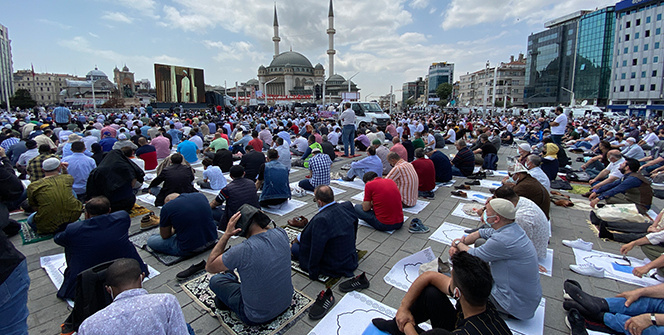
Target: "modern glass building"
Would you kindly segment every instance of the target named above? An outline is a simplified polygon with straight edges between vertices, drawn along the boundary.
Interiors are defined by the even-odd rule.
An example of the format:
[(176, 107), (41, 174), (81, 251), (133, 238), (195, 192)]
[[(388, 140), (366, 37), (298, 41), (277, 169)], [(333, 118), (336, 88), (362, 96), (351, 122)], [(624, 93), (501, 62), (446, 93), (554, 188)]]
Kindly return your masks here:
[(13, 66), (11, 48), (11, 42), (8, 33), (8, 29), (4, 26), (0, 24), (0, 101), (5, 101), (14, 94), (13, 83)]
[(610, 6), (585, 15), (579, 20), (579, 27), (577, 43), (577, 52), (575, 65), (573, 90), (575, 94), (575, 101), (581, 101), (586, 100), (590, 104), (601, 106), (606, 106), (608, 102), (611, 78), (615, 19), (614, 7)]
[(589, 11), (579, 11), (545, 23), (546, 30), (535, 34), (531, 34), (528, 38), (528, 52), (525, 78), (524, 101), (530, 108), (569, 104), (571, 100), (571, 95), (569, 91), (572, 87), (574, 55), (577, 47), (577, 34), (581, 17), (589, 13)]
[(615, 4), (616, 19), (615, 40), (613, 51), (613, 71), (610, 87), (610, 103), (608, 108), (614, 111), (626, 111), (632, 115), (647, 116), (663, 115), (664, 109), (664, 44), (664, 38), (662, 32), (664, 28), (664, 0), (645, 0), (641, 1), (625, 0)]
[(428, 95), (429, 99), (437, 99), (436, 90), (440, 84), (446, 83), (453, 84), (454, 70), (454, 63), (440, 62), (438, 63), (434, 63), (429, 67), (428, 78)]

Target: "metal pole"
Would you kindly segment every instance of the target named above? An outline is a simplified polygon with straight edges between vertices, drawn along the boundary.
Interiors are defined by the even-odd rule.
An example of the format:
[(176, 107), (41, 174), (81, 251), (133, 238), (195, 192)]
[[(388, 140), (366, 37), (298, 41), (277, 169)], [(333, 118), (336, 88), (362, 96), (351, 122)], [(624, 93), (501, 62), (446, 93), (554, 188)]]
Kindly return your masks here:
[(486, 108), (487, 101), (488, 81), (487, 82), (488, 74), (488, 69), (490, 64), (489, 61), (487, 61), (485, 67), (485, 79), (484, 88), (483, 107), (483, 115), (486, 111), (487, 107)]
[(572, 71), (571, 86), (571, 90), (570, 88), (571, 94), (570, 107), (574, 107), (575, 105), (574, 83), (575, 79), (576, 64), (577, 56), (578, 35), (579, 27), (579, 22), (581, 21), (577, 21), (576, 26), (574, 50), (573, 65)]
[(391, 85), (390, 88), (390, 103), (388, 113), (390, 113), (393, 105), (393, 85)]
[(94, 86), (95, 82), (95, 80), (91, 80), (92, 97), (93, 101), (93, 110), (96, 115), (97, 112), (96, 107), (95, 90)]
[(493, 87), (492, 90), (492, 106), (490, 107), (494, 107), (495, 105), (496, 93), (497, 75), (498, 70), (498, 66), (497, 65), (494, 69)]
[(236, 99), (236, 104), (239, 104), (239, 94), (238, 83), (236, 80), (235, 84), (235, 88), (236, 94), (235, 93)]

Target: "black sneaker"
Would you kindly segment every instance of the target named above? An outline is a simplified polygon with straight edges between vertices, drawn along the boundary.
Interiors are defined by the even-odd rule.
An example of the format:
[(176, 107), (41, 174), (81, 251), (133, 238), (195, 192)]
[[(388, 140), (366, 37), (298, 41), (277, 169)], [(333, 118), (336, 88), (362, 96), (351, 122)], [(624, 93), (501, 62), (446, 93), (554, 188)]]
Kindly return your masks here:
[(206, 265), (206, 261), (204, 260), (200, 262), (201, 263), (191, 265), (190, 267), (183, 271), (179, 272), (176, 276), (177, 280), (182, 280), (187, 278), (191, 276), (204, 269)]
[(378, 329), (383, 332), (385, 332), (392, 335), (400, 335), (404, 334), (404, 333), (400, 331), (396, 322), (395, 319), (388, 319), (390, 320), (379, 318), (373, 318), (372, 321), (373, 325)]
[(314, 303), (311, 307), (309, 311), (309, 317), (313, 320), (317, 320), (323, 318), (335, 303), (335, 299), (330, 288), (326, 289), (328, 290), (321, 291), (319, 295)]
[(465, 184), (468, 185), (479, 185), (482, 183), (478, 180), (474, 180), (472, 181), (466, 181)]
[(355, 277), (340, 284), (339, 287), (340, 291), (344, 293), (350, 292), (354, 290), (358, 290), (367, 288), (371, 285), (366, 277), (365, 271), (363, 273)]
[(344, 176), (342, 178), (343, 181), (352, 182), (354, 181), (354, 177), (350, 177)]
[(571, 329), (571, 335), (587, 335), (586, 324), (586, 320), (581, 315), (577, 309), (571, 309), (568, 313), (565, 321), (566, 325)]

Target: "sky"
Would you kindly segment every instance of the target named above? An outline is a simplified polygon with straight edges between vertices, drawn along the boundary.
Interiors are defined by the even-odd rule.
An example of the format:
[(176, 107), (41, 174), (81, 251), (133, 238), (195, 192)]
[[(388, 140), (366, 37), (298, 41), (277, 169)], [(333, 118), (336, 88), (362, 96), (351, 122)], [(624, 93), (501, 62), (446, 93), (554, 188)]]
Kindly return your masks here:
[[(83, 76), (96, 66), (112, 78), (113, 68), (127, 65), (137, 80), (149, 78), (154, 88), (154, 63), (170, 64), (204, 69), (206, 85), (233, 85), (256, 77), (260, 65), (268, 66), (273, 57), (273, 11), (276, 2), (280, 27), (280, 52), (292, 49), (308, 57), (312, 64), (321, 63), (328, 71), (328, 37), (326, 33), (329, 0), (120, 0), (31, 0), (27, 1), (4, 1), (0, 15), (0, 23), (8, 28), (12, 47), (14, 71), (34, 67), (35, 72), (65, 73)], [(375, 99), (390, 92), (390, 85), (400, 101), (402, 84), (426, 76), (431, 62), (455, 63), (455, 81), (460, 75), (483, 69), (487, 60), (493, 65), (509, 61), (511, 55), (526, 53), (528, 35), (544, 30), (544, 22), (582, 9), (589, 10), (614, 5), (616, 1), (597, 0), (334, 0), (336, 57), (335, 72), (347, 78), (358, 72), (353, 80), (361, 90), (362, 100)]]

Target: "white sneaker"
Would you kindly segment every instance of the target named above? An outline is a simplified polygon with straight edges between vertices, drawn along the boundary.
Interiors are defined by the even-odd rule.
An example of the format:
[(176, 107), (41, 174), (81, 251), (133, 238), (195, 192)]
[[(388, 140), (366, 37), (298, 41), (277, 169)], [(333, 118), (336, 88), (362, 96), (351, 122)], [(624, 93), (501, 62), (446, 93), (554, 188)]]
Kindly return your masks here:
[(568, 247), (573, 248), (574, 248), (586, 251), (592, 251), (593, 246), (593, 242), (587, 242), (579, 238), (580, 239), (574, 240), (562, 240), (562, 244)]
[(604, 274), (605, 270), (594, 265), (595, 264), (589, 263), (585, 263), (580, 265), (575, 265), (573, 264), (569, 266), (571, 270), (577, 273), (588, 276), (600, 278), (605, 278)]

